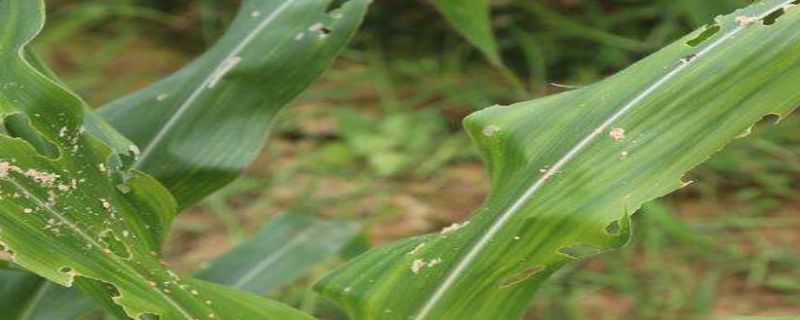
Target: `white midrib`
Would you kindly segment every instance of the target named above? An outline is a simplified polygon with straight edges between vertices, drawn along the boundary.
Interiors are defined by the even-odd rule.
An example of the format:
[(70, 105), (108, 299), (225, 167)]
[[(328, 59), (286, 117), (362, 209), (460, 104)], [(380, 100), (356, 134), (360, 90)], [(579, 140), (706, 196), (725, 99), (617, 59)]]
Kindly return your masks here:
[(257, 276), (262, 273), (265, 269), (288, 253), (291, 248), (295, 247), (300, 243), (308, 239), (309, 236), (312, 231), (317, 231), (313, 228), (309, 228), (298, 235), (284, 246), (272, 254), (266, 259), (262, 261), (254, 268), (242, 277), (235, 283), (234, 287), (241, 288)]
[[(103, 247), (69, 220), (58, 212), (53, 209), (50, 205), (29, 191), (22, 185), (17, 182), (12, 178), (4, 179), (9, 182), (22, 192), (30, 196), (39, 206), (44, 208), (60, 221), (72, 229), (85, 240), (97, 248)], [(46, 291), (47, 287), (52, 284), (46, 282), (38, 288), (35, 295), (26, 308), (22, 315), (22, 319), (27, 319), (31, 317), (37, 304), (43, 297)], [(191, 320), (195, 319), (185, 310), (170, 297), (164, 294), (160, 291), (156, 290), (161, 296), (178, 310), (186, 319)], [(23, 49), (30, 40), (20, 47), (18, 54), (21, 60), (27, 62), (24, 56)], [(41, 19), (38, 31), (44, 27), (44, 19)], [(49, 77), (42, 76), (42, 78), (54, 83)], [(144, 280), (146, 280), (139, 273), (132, 272)], [(40, 10), (44, 11), (43, 5)], [(124, 263), (117, 261), (124, 266)], [(35, 71), (35, 68), (30, 69)], [(115, 259), (112, 254), (112, 259)]]
[[(187, 100), (179, 107), (176, 113), (159, 131), (155, 137), (145, 148), (141, 154), (137, 166), (150, 156), (155, 146), (162, 141), (168, 132), (174, 127), (178, 120), (189, 108), (202, 93), (205, 88), (212, 82), (217, 71), (217, 69), (205, 78), (202, 84), (194, 90)], [(250, 33), (222, 60), (222, 64), (216, 69), (224, 67), (226, 62), (239, 55), (255, 38), (260, 33), (296, 0), (287, 0), (268, 16)], [(56, 211), (48, 204), (34, 195), (23, 186), (12, 179), (6, 179), (21, 191), (29, 195), (40, 207), (44, 208), (60, 221), (76, 232), (79, 236), (97, 248), (103, 247), (71, 221)], [(193, 316), (171, 297), (163, 293), (159, 290), (155, 290), (161, 297), (181, 313), (182, 316), (189, 320), (197, 319)], [(40, 288), (36, 294), (36, 300), (41, 299), (44, 292), (44, 288)], [(29, 306), (24, 315), (29, 316), (32, 312), (33, 306)], [(137, 272), (132, 272), (145, 281), (148, 281)], [(127, 265), (119, 261), (121, 265)]]
[(245, 48), (268, 26), (282, 13), (292, 5), (296, 0), (287, 0), (267, 16), (225, 57), (213, 72), (209, 73), (200, 85), (195, 88), (189, 96), (179, 107), (176, 112), (163, 127), (161, 127), (155, 136), (143, 149), (134, 167), (139, 168), (151, 156), (153, 152), (166, 136), (175, 126), (184, 113), (188, 111), (193, 104), (202, 94), (205, 90), (212, 89), (208, 87), (215, 79), (219, 80), (219, 73), (224, 68), (233, 68), (229, 65), (229, 61), (238, 57)]
[[(691, 61), (684, 61), (677, 67), (646, 88), (571, 149), (558, 161), (527, 189), (524, 194), (502, 213), (489, 229), (470, 249), (467, 253), (448, 274), (442, 283), (426, 301), (414, 318), (416, 320), (424, 320), (431, 312), (465, 270), (473, 263), (480, 253), (496, 235), (526, 203), (530, 201), (534, 194), (542, 188), (544, 184), (597, 138), (612, 126), (615, 122), (693, 63), (724, 43), (746, 28), (748, 25), (738, 25), (735, 29), (719, 38), (697, 53)], [(758, 19), (758, 23), (771, 14), (791, 4), (794, 0), (787, 0), (763, 14), (754, 18)]]
[[(20, 191), (36, 202), (39, 207), (44, 208), (54, 217), (66, 225), (82, 238), (98, 249), (104, 247), (87, 234), (74, 223), (59, 212), (46, 202), (38, 197), (12, 178), (9, 178), (5, 180), (12, 184)], [(163, 293), (159, 290), (153, 290), (156, 292), (166, 301), (182, 314), (187, 320), (193, 320), (197, 318), (194, 317), (170, 296)], [(127, 267), (131, 273), (139, 277), (145, 284), (149, 281), (139, 273), (128, 266), (128, 264), (122, 261), (114, 255), (108, 255), (111, 259), (123, 266)]]

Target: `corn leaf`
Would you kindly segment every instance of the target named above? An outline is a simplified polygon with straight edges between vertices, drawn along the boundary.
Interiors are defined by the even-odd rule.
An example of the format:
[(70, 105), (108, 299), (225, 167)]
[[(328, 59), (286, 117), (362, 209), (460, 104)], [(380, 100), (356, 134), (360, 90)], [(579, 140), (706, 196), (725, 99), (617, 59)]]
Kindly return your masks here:
[[(3, 68), (0, 78), (0, 116), (4, 129), (0, 137), (0, 245), (18, 265), (62, 286), (86, 283), (102, 283), (109, 287), (104, 304), (113, 310), (118, 309), (134, 319), (149, 314), (165, 319), (213, 319), (223, 315), (235, 319), (311, 319), (300, 312), (279, 304), (196, 280), (178, 276), (160, 262), (157, 252), (177, 206), (167, 190), (153, 178), (114, 162), (112, 149), (85, 131), (84, 104), (65, 88), (42, 73), (27, 60), (26, 46), (40, 32), (44, 22), (44, 3), (40, 0), (1, 0), (0, 5), (0, 58)], [(88, 285), (88, 289), (99, 290), (97, 285)]]
[[(100, 139), (114, 151), (115, 162), (120, 162), (124, 159), (131, 161), (129, 152), (135, 151), (132, 142), (123, 136), (101, 117), (97, 114), (91, 111), (91, 107), (81, 100), (81, 102), (86, 113), (84, 117), (84, 125), (89, 132)], [(67, 87), (56, 74), (49, 67), (30, 47), (26, 47), (23, 54), (32, 67), (51, 80), (62, 86)], [(124, 157), (120, 157), (117, 155), (125, 155), (129, 155)], [(81, 99), (77, 96), (76, 99)]]
[(0, 310), (3, 310), (3, 319), (26, 319), (26, 313), (28, 313), (29, 306), (37, 304), (37, 298), (41, 283), (44, 280), (32, 274), (18, 271), (4, 270), (0, 272), (0, 301)]
[(434, 0), (432, 3), (451, 25), (455, 30), (474, 46), (480, 50), (492, 64), (499, 66), (503, 65), (496, 40), (492, 29), (490, 6), (489, 0), (472, 0), (468, 1), (458, 0)]
[[(344, 13), (348, 15), (345, 21), (338, 22), (336, 30), (330, 30), (335, 36), (319, 43), (301, 44), (304, 53), (293, 57), (296, 59), (317, 59), (313, 62), (321, 65), (305, 67), (301, 73), (292, 78), (298, 81), (298, 86), (306, 85), (317, 76), (347, 42), (364, 13), (364, 8), (351, 8), (330, 14), (336, 19), (344, 18)], [(270, 33), (265, 35), (257, 35), (251, 40), (235, 40), (241, 42), (248, 41), (273, 43), (286, 34), (280, 34), (280, 30), (269, 28), (279, 19), (286, 19), (286, 15), (296, 15), (302, 10), (308, 9), (321, 11), (322, 3), (316, 3), (312, 9), (307, 3), (294, 8), (281, 8), (275, 9), (275, 3), (254, 3), (250, 2), (242, 6), (242, 13), (233, 25), (240, 30), (226, 37), (241, 37), (248, 30), (248, 26), (256, 21), (266, 24), (261, 26), (264, 30), (258, 33)], [(131, 147), (133, 144), (115, 130), (98, 115), (91, 112), (86, 112), (84, 120), (84, 125), (89, 132), (98, 137), (115, 151), (113, 163), (122, 161), (116, 154), (123, 154), (129, 151), (137, 152), (139, 148)], [(116, 102), (104, 110), (119, 122), (127, 122), (131, 115), (126, 112), (140, 114), (145, 106), (126, 103), (130, 102), (146, 104), (132, 96)], [(27, 47), (24, 54), (32, 66), (55, 82), (61, 83), (57, 76), (31, 51)], [(285, 51), (298, 49), (296, 45), (290, 43), (279, 48), (270, 48), (278, 50), (279, 54), (257, 67), (263, 69), (285, 64), (281, 59), (287, 59)], [(55, 291), (59, 294), (69, 294), (71, 300), (85, 302), (85, 298), (81, 297), (75, 289), (67, 289), (56, 286), (44, 281), (40, 281), (40, 290)], [(205, 192), (195, 193), (192, 201), (187, 200), (182, 204), (187, 205), (226, 183), (236, 175), (218, 175), (216, 184), (210, 183), (204, 185), (210, 188)], [(237, 148), (237, 151), (257, 151), (260, 142), (251, 139), (251, 144), (233, 143), (224, 146)], [(230, 90), (229, 87), (241, 87), (246, 85), (247, 79), (233, 81), (224, 81), (219, 84), (219, 90)], [(190, 78), (189, 79), (176, 80), (161, 86), (165, 90), (172, 90), (181, 85), (183, 81), (191, 82)], [(261, 108), (262, 112), (274, 112), (269, 108), (280, 108), (279, 102), (265, 108), (262, 104), (250, 104), (249, 108)], [(149, 130), (155, 131), (155, 127), (145, 124), (141, 127), (135, 128), (134, 136), (139, 136)], [(191, 157), (207, 157), (206, 150), (195, 149)], [(194, 77), (202, 76), (198, 67), (190, 66), (186, 69), (194, 68), (194, 71), (181, 71), (185, 73), (192, 73)], [(241, 50), (255, 52), (260, 49), (264, 49), (264, 45), (255, 45)], [(175, 174), (197, 174), (196, 170), (186, 170), (182, 168)], [(217, 46), (230, 45), (234, 40), (226, 38)], [(265, 126), (269, 125), (268, 121), (258, 125), (255, 130), (265, 131)], [(276, 102), (281, 100), (272, 100), (278, 92), (264, 97), (269, 102)], [(272, 78), (284, 78), (283, 74), (269, 74)], [(149, 118), (145, 121), (169, 121), (165, 119)], [(288, 93), (279, 93), (287, 96), (278, 98), (287, 100), (291, 99)], [(246, 156), (242, 161), (243, 165), (250, 161), (250, 156)], [(150, 99), (163, 100), (163, 93)], [(106, 292), (91, 290), (102, 297)], [(204, 103), (206, 108), (212, 106), (207, 102), (200, 101), (196, 104)], [(178, 139), (190, 139), (192, 136), (179, 136)], [(208, 131), (203, 128), (193, 128), (200, 132)], [(210, 53), (207, 57), (200, 58), (208, 60), (213, 58)], [(295, 91), (294, 96), (302, 89), (290, 89)], [(185, 200), (180, 196), (188, 193), (178, 194), (179, 200)], [(171, 139), (165, 139), (163, 143), (169, 143)], [(297, 64), (305, 64), (305, 61), (298, 61)], [(89, 107), (84, 104), (84, 109), (89, 111)], [(73, 303), (73, 305), (82, 305), (86, 303)], [(200, 96), (199, 100), (210, 98)], [(172, 116), (172, 114), (161, 114), (165, 116)], [(239, 117), (235, 113), (229, 116)], [(150, 171), (146, 166), (143, 170)], [(228, 151), (218, 151), (223, 154)], [(264, 19), (271, 19), (268, 23)], [(274, 9), (277, 11), (267, 12)]]
[[(323, 219), (306, 214), (288, 212), (270, 223), (253, 238), (244, 242), (227, 254), (212, 261), (209, 266), (196, 274), (196, 278), (258, 294), (263, 294), (288, 284), (325, 259), (335, 255), (360, 231), (360, 225), (353, 222)], [(3, 302), (10, 303), (15, 307), (1, 310), (13, 310), (0, 319), (15, 320), (32, 320), (75, 319), (97, 309), (97, 305), (74, 288), (66, 288), (47, 281), (35, 275), (18, 270), (13, 271), (0, 271), (0, 308)]]
[(333, 10), (326, 11), (333, 0), (294, 0), (278, 1), (246, 0), (229, 30), (213, 48), (175, 74), (149, 87), (113, 102), (101, 109), (100, 113), (117, 129), (137, 145), (141, 153), (134, 167), (157, 178), (174, 194), (181, 208), (187, 207), (235, 179), (243, 168), (259, 154), (276, 114), (325, 70), (349, 40), (361, 22), (369, 0), (352, 0)]
[(322, 219), (300, 213), (287, 213), (269, 224), (252, 239), (245, 242), (223, 256), (212, 261), (208, 267), (197, 274), (198, 278), (250, 292), (261, 294), (280, 287), (295, 280), (311, 267), (339, 252), (360, 230), (359, 224), (352, 222)]
[(635, 212), (643, 203), (663, 196), (687, 184), (682, 177), (768, 114), (785, 116), (800, 105), (800, 10), (791, 0), (766, 0), (716, 20), (719, 30), (711, 36), (706, 28), (694, 32), (610, 78), (586, 88), (510, 106), (497, 106), (480, 111), (466, 118), (464, 125), (482, 153), (491, 178), (492, 194), (470, 220), (433, 234), (410, 239), (369, 252), (323, 279), (317, 286), (321, 293), (343, 305), (355, 320), (372, 319), (519, 319), (526, 310), (534, 293), (551, 274), (573, 260), (624, 245), (630, 236), (629, 214)]
[(2, 319), (7, 320), (27, 320), (76, 319), (96, 307), (91, 301), (81, 296), (74, 290), (70, 290), (49, 282), (31, 273), (20, 271), (0, 271), (0, 310), (3, 310)]

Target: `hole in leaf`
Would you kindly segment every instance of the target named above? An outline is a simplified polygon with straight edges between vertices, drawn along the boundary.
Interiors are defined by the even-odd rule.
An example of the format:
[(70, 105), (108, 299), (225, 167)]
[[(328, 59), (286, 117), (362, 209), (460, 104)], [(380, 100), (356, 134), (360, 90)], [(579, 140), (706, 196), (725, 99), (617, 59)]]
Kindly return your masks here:
[(781, 115), (772, 113), (774, 114), (768, 114), (763, 117), (757, 122), (753, 125), (749, 127), (737, 136), (734, 138), (740, 139), (749, 137), (754, 131), (759, 129), (762, 127), (770, 125), (778, 124), (782, 119)]
[(334, 0), (329, 4), (325, 11), (328, 14), (332, 14), (342, 9), (342, 7), (350, 0)]
[(112, 300), (121, 297), (121, 293), (115, 285), (107, 282), (84, 277), (76, 276), (74, 280), (73, 284), (78, 288), (87, 293), (91, 293), (92, 296), (99, 297), (103, 297), (102, 300), (104, 300), (106, 306), (116, 309), (115, 314), (125, 314), (125, 312), (120, 305), (117, 304)]
[(154, 314), (144, 314), (139, 317), (140, 320), (158, 320), (160, 319), (159, 316), (158, 316)]
[(693, 39), (689, 40), (686, 44), (692, 47), (696, 47), (705, 41), (713, 36), (721, 30), (720, 26), (716, 24), (711, 25), (707, 25), (702, 33)]
[(620, 226), (619, 220), (616, 220), (612, 222), (605, 228), (605, 231), (610, 235), (615, 235), (613, 236), (619, 235), (621, 227)]
[(776, 124), (780, 122), (783, 118), (783, 116), (779, 114), (775, 113), (770, 113), (763, 117), (758, 123), (759, 125), (770, 124)]
[(531, 267), (519, 272), (515, 273), (509, 276), (504, 278), (501, 282), (500, 288), (506, 288), (514, 286), (532, 278), (535, 275), (545, 269), (541, 267)]
[(763, 23), (766, 25), (773, 25), (778, 19), (779, 18), (785, 14), (785, 10), (784, 9), (780, 9), (770, 14), (763, 19)]
[(563, 247), (557, 251), (574, 259), (581, 259), (592, 256), (596, 255), (606, 250), (607, 249), (600, 248), (593, 246), (580, 244), (575, 246)]
[(780, 114), (774, 113), (770, 113), (765, 115), (751, 127), (750, 131), (752, 132), (768, 126), (778, 124), (783, 118)]
[(59, 269), (59, 272), (67, 274), (72, 272), (73, 269), (69, 267), (63, 267)]
[(30, 144), (42, 155), (52, 159), (59, 158), (59, 153), (58, 148), (53, 144), (48, 141), (35, 129), (30, 124), (30, 120), (26, 115), (18, 113), (10, 115), (3, 120), (3, 125), (7, 133), (12, 137), (22, 139), (26, 141)]
[(110, 296), (113, 298), (117, 298), (121, 296), (121, 294), (119, 290), (114, 286), (110, 284), (106, 284), (105, 286), (108, 291)]

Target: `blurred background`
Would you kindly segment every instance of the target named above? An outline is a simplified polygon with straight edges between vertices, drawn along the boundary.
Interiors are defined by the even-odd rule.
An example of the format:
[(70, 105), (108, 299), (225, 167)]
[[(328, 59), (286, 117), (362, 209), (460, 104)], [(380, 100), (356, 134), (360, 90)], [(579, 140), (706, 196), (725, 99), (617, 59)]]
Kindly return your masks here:
[[(486, 62), (479, 52), (453, 31), (429, 3), (419, 0), (377, 0), (361, 31), (333, 68), (282, 115), (266, 150), (243, 178), (180, 217), (167, 250), (170, 263), (180, 271), (189, 271), (226, 251), (287, 210), (311, 212), (325, 216), (356, 218), (367, 223), (366, 231), (337, 258), (330, 259), (297, 282), (268, 294), (326, 319), (342, 319), (336, 310), (309, 290), (310, 284), (331, 268), (371, 246), (418, 234), (435, 231), (463, 219), (479, 206), (488, 190), (488, 181), (476, 152), (461, 129), (461, 118), (481, 108), (547, 95), (598, 81), (723, 14), (750, 2), (743, 0), (503, 0), (493, 3), (493, 23), (506, 63), (518, 79)], [(537, 295), (527, 319), (715, 319), (735, 315), (800, 315), (800, 116), (794, 115), (775, 126), (765, 120), (749, 138), (742, 139), (690, 174), (696, 184), (646, 207), (636, 217), (635, 241), (623, 250), (591, 258), (565, 268)], [(67, 83), (95, 107), (148, 84), (176, 70), (213, 44), (237, 10), (237, 0), (49, 0), (49, 24), (35, 46)]]

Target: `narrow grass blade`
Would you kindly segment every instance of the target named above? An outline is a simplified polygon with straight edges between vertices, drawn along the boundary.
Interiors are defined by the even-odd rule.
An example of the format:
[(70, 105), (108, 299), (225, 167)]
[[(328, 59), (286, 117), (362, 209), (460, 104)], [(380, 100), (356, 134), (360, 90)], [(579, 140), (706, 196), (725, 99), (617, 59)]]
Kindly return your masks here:
[(436, 0), (432, 2), (436, 7), (452, 26), (455, 30), (481, 51), (491, 63), (499, 66), (503, 64), (496, 40), (493, 31), (491, 20), (490, 4), (489, 0), (473, 0), (469, 1), (453, 0)]
[(213, 261), (208, 267), (197, 274), (197, 278), (255, 293), (262, 294), (290, 283), (309, 269), (323, 260), (337, 254), (361, 230), (358, 223), (320, 219), (312, 216), (296, 213), (287, 213), (268, 225), (252, 239), (248, 240), (225, 255)]

